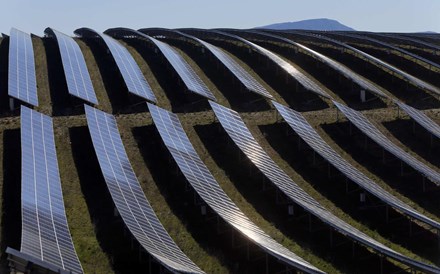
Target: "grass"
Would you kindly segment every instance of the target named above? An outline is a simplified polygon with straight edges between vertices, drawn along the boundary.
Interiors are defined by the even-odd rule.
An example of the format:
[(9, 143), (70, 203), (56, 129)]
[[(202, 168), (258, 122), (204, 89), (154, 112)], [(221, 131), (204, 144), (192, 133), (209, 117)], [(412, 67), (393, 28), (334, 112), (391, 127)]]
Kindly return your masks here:
[[(69, 131), (65, 124), (67, 119), (57, 119), (54, 126), (55, 130), (55, 136), (56, 148), (58, 152), (58, 158), (64, 201), (68, 223), (76, 251), (85, 272), (86, 273), (113, 273), (110, 261), (110, 259), (102, 250), (96, 237), (96, 232), (83, 194), (81, 190), (78, 174), (75, 165), (71, 149)], [(67, 122), (70, 126), (74, 123)], [(81, 122), (84, 124), (84, 118)]]
[(35, 63), (36, 74), (37, 86), (38, 93), (39, 107), (36, 109), (46, 115), (52, 115), (52, 103), (49, 86), (48, 69), (46, 55), (43, 42), (41, 38), (36, 38), (36, 37), (32, 39), (34, 49)]

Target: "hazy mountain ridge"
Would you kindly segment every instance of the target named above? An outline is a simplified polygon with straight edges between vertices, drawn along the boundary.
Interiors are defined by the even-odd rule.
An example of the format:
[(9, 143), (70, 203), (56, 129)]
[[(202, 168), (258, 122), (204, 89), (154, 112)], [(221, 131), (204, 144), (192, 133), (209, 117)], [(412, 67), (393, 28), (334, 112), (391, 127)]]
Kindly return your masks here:
[(292, 22), (277, 23), (259, 27), (256, 28), (273, 29), (277, 30), (294, 29), (310, 30), (333, 31), (355, 31), (353, 28), (346, 26), (335, 20), (323, 18), (319, 19), (312, 19)]

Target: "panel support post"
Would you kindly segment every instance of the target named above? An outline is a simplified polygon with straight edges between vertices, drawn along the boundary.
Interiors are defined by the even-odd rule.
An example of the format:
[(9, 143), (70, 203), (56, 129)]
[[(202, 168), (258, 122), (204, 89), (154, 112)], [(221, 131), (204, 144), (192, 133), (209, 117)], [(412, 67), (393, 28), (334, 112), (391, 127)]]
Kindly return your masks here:
[(333, 232), (331, 228), (330, 229), (330, 234), (329, 232), (330, 242), (330, 247), (333, 247)]
[(380, 256), (380, 273), (383, 274), (383, 256)]
[(14, 98), (10, 97), (9, 100), (9, 106), (11, 113), (13, 111), (15, 106), (14, 102)]
[(387, 204), (385, 207), (385, 209), (386, 213), (385, 211), (386, 217), (386, 223), (389, 223), (389, 208)]
[(355, 258), (355, 243), (353, 240), (352, 245), (352, 258)]
[(440, 251), (440, 229), (437, 229), (437, 234), (438, 244), (438, 248)]
[(266, 274), (269, 274), (269, 269), (268, 258), (268, 254), (266, 254), (265, 257), (265, 266)]

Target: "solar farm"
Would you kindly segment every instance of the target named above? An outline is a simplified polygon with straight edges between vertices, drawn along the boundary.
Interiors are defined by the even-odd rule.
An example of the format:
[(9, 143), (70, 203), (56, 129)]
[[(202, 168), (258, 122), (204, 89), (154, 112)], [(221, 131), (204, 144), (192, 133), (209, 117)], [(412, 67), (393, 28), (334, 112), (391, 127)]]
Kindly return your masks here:
[(72, 35), (47, 27), (42, 38), (13, 28), (0, 39), (0, 158), (2, 166), (0, 170), (0, 237), (0, 273), (440, 273), (440, 34), (425, 34), (212, 29), (112, 28), (101, 33), (89, 28), (76, 29)]

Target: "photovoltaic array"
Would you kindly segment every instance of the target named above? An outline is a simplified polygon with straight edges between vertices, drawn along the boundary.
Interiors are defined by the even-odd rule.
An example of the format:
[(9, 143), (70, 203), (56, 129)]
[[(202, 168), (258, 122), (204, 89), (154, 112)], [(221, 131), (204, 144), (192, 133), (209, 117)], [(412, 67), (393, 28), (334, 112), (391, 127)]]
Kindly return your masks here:
[[(53, 128), (53, 120), (63, 128), (87, 124), (97, 161), (105, 182), (104, 193), (111, 201), (110, 209), (134, 247), (139, 249), (139, 259), (132, 269), (145, 267), (144, 255), (148, 252), (148, 263), (163, 272), (178, 273), (210, 273), (213, 267), (204, 263), (196, 265), (184, 251), (199, 263), (201, 255), (220, 261), (213, 263), (230, 271), (253, 272), (265, 263), (267, 272), (277, 271), (286, 272), (325, 273), (320, 269), (356, 270), (360, 267), (346, 264), (343, 252), (328, 264), (318, 264), (334, 251), (316, 246), (316, 239), (300, 239), (301, 243), (313, 245), (312, 255), (306, 259), (307, 247), (300, 247), (300, 257), (280, 242), (291, 237), (283, 232), (279, 242), (273, 238), (278, 225), (291, 224), (303, 226), (302, 216), (308, 217), (310, 234), (316, 217), (320, 228), (327, 228), (332, 248), (335, 235), (362, 247), (362, 253), (374, 253), (373, 259), (380, 258), (380, 269), (440, 274), (434, 247), (440, 239), (440, 223), (433, 206), (440, 182), (440, 169), (433, 153), (440, 138), (440, 127), (437, 116), (440, 90), (435, 79), (423, 72), (439, 73), (438, 53), (440, 36), (433, 34), (409, 34), (300, 31), (296, 30), (180, 29), (147, 28), (143, 29), (113, 28), (101, 33), (88, 28), (76, 29), (77, 39), (51, 28), (45, 29), (45, 38), (40, 38), (12, 28), (9, 37), (4, 34), (4, 53), (8, 52), (8, 94), (11, 98), (0, 105), (7, 117), (0, 119), (1, 131), (19, 130), (14, 103), (22, 104), (20, 111), (21, 171), (21, 226), (5, 251), (11, 272), (80, 273), (92, 271), (88, 246), (108, 257), (102, 268), (117, 272), (122, 268), (102, 244), (99, 230), (89, 227), (94, 243), (86, 246), (77, 222), (70, 222), (74, 238), (70, 234), (66, 215), (76, 218), (81, 210), (86, 218), (95, 205), (89, 203), (91, 190), (81, 182), (81, 189), (87, 197), (67, 196), (64, 204), (55, 140), (66, 133)], [(182, 199), (185, 206), (199, 206), (186, 203), (194, 196), (202, 205), (201, 219), (171, 227), (169, 222), (162, 224), (148, 200), (130, 162), (122, 140), (129, 129), (154, 125), (169, 153), (192, 191)], [(256, 220), (264, 216), (249, 206), (244, 213), (224, 190), (213, 175), (223, 172), (223, 164), (206, 165), (202, 158), (212, 151), (193, 146), (184, 129), (220, 125), (229, 137), (215, 141), (233, 143), (233, 149), (247, 160), (239, 164), (249, 167), (263, 177), (264, 185), (271, 184), (270, 190), (288, 204), (290, 217), (279, 215), (274, 225)], [(257, 140), (265, 140), (265, 134), (253, 137), (253, 126), (274, 124), (292, 129), (298, 142), (306, 144), (307, 151), (323, 158), (332, 172), (336, 169), (338, 183), (343, 182), (361, 192), (360, 201), (344, 203), (341, 209), (320, 198), (327, 195), (318, 188), (316, 193), (309, 192), (320, 178), (306, 175), (321, 168), (304, 169), (303, 165), (294, 165), (292, 173), (307, 174), (298, 181), (279, 165), (282, 155), (266, 152)], [(339, 144), (328, 143), (318, 126), (332, 121), (335, 113), (339, 124), (340, 113), (344, 124), (354, 125), (356, 134), (371, 140), (384, 157), (390, 153), (401, 167), (400, 175), (380, 172), (377, 178), (367, 170), (376, 153), (363, 156), (363, 166), (340, 151)], [(91, 106), (98, 104), (91, 77), (103, 93), (112, 83), (143, 99), (132, 100), (132, 95), (113, 96), (113, 87), (100, 108), (112, 111), (128, 125), (120, 135), (116, 117)], [(219, 224), (227, 226), (225, 238), (232, 236), (232, 247), (219, 243), (222, 239), (199, 237), (200, 229), (191, 225), (213, 218)], [(4, 191), (17, 180), (14, 161), (8, 162), (16, 141), (4, 138)], [(63, 102), (58, 90), (65, 87), (63, 76), (57, 71), (62, 65), (68, 93), (85, 101), (84, 115), (72, 110), (78, 99)], [(399, 111), (406, 113), (402, 119), (412, 118), (412, 133), (379, 124), (400, 118)], [(16, 225), (9, 221), (9, 203), (19, 198), (6, 193), (2, 227), (6, 232)], [(224, 255), (235, 248), (234, 236), (237, 232), (247, 245), (247, 262), (242, 261), (243, 250)], [(99, 70), (90, 75), (83, 52), (91, 50)], [(194, 236), (190, 241), (170, 237), (165, 227)], [(384, 206), (387, 223), (383, 224), (371, 210)], [(143, 72), (144, 70), (161, 93), (159, 103)], [(225, 106), (245, 103), (247, 113), (241, 114)], [(304, 98), (284, 93), (289, 86), (303, 94)], [(398, 225), (388, 223), (390, 207), (392, 215), (399, 215)], [(394, 244), (406, 243), (407, 236), (415, 237), (402, 250)], [(374, 94), (378, 101), (366, 100), (364, 90)], [(155, 104), (183, 112), (177, 116)], [(294, 107), (301, 111), (291, 109), (283, 100), (290, 101), (295, 96)], [(52, 118), (30, 108), (63, 116)], [(361, 92), (360, 103), (348, 92)], [(337, 206), (345, 196), (331, 196)], [(414, 177), (423, 182), (423, 189), (416, 188)], [(207, 245), (220, 245), (211, 255)], [(77, 180), (62, 185), (66, 192)], [(180, 88), (176, 97), (171, 94), (174, 85)], [(398, 122), (409, 132), (410, 122)], [(247, 175), (241, 174), (232, 183), (239, 183)], [(408, 67), (418, 63), (420, 74)], [(172, 204), (173, 213), (178, 215), (181, 209)], [(214, 96), (228, 88), (232, 88), (223, 96)], [(139, 52), (144, 60), (139, 62), (148, 68), (138, 66)], [(64, 153), (59, 162), (64, 173)], [(393, 181), (396, 192), (385, 184)], [(102, 217), (94, 214), (93, 225)], [(249, 258), (256, 253), (256, 266)], [(321, 112), (325, 102), (332, 107)], [(8, 233), (1, 233), (0, 240), (4, 241)], [(230, 92), (237, 92), (237, 98), (230, 98)], [(403, 232), (409, 222), (409, 236)], [(275, 89), (285, 84), (279, 95)], [(324, 100), (308, 100), (317, 95)], [(252, 69), (257, 69), (259, 76), (255, 78)], [(427, 99), (415, 101), (428, 93)], [(17, 246), (21, 231), (20, 252)], [(353, 256), (358, 263), (364, 259)], [(271, 93), (265, 88), (272, 84)], [(224, 262), (223, 255), (232, 261)], [(365, 64), (369, 72), (361, 70)], [(261, 104), (250, 104), (261, 99)], [(71, 138), (82, 138), (74, 133)], [(350, 216), (343, 215), (347, 208)], [(219, 84), (214, 91), (209, 88)], [(186, 107), (199, 102), (196, 107)], [(404, 170), (411, 169), (410, 176)]]
[(215, 96), (212, 93), (206, 85), (184, 58), (180, 55), (178, 51), (167, 44), (154, 38), (147, 35), (141, 32), (129, 29), (121, 28), (117, 28), (105, 31), (110, 35), (118, 37), (127, 37), (134, 36), (145, 39), (153, 43), (157, 47), (179, 76), (189, 91), (196, 93), (211, 100), (216, 100)]
[(394, 100), (394, 103), (401, 109), (411, 117), (416, 122), (423, 127), (429, 132), (438, 138), (440, 138), (440, 128), (439, 124), (436, 123), (425, 114), (421, 111), (410, 106), (405, 104), (402, 102), (398, 100)]
[(353, 52), (362, 58), (375, 65), (379, 67), (384, 68), (389, 71), (398, 77), (403, 79), (409, 83), (424, 90), (435, 93), (436, 94), (440, 94), (440, 89), (410, 74), (405, 72), (386, 62), (345, 43), (339, 41), (335, 39), (327, 37), (328, 36), (301, 32), (301, 33), (296, 32), (294, 33), (306, 36), (312, 37), (326, 41), (335, 44), (352, 51)]
[(321, 220), (332, 227), (337, 231), (355, 241), (363, 244), (379, 253), (384, 254), (399, 261), (425, 271), (440, 271), (440, 269), (403, 255), (391, 249), (375, 240), (334, 215), (301, 188), (276, 164), (256, 141), (240, 117), (237, 112), (229, 109), (213, 102), (210, 102), (216, 116), (225, 130), (234, 142), (256, 167), (279, 189), (290, 199)]
[(261, 31), (252, 31), (249, 33), (256, 33), (268, 37), (274, 38), (278, 40), (282, 41), (297, 47), (307, 54), (325, 64), (329, 66), (355, 83), (366, 90), (371, 92), (381, 97), (387, 97), (377, 86), (366, 79), (360, 75), (356, 73), (344, 65), (326, 56), (299, 43), (295, 42), (290, 39), (274, 34)]
[(414, 157), (395, 144), (391, 141), (361, 113), (354, 110), (346, 106), (336, 102), (333, 102), (336, 106), (347, 118), (351, 122), (360, 130), (380, 146), (419, 172), (430, 180), (437, 185), (440, 185), (440, 173), (431, 168)]
[(34, 106), (38, 106), (38, 100), (35, 68), (34, 55), (32, 40), (30, 35), (14, 28), (12, 28), (10, 32), (9, 47), (8, 76), (8, 95)]
[(90, 133), (95, 151), (106, 183), (112, 197), (114, 203), (124, 222), (132, 234), (144, 249), (161, 264), (166, 268), (173, 272), (186, 273), (203, 273), (203, 271), (192, 262), (178, 247), (162, 225), (145, 196), (130, 163), (120, 136), (115, 118), (111, 115), (89, 106), (85, 105), (86, 116)]
[(247, 238), (267, 252), (285, 263), (308, 273), (324, 273), (281, 245), (269, 236), (246, 217), (243, 212), (239, 209), (221, 188), (206, 166), (202, 161), (193, 147), (184, 131), (176, 114), (171, 113), (152, 104), (148, 104), (149, 109), (155, 124), (163, 141), (182, 172), (188, 181), (204, 202), (226, 222)]
[(241, 66), (230, 56), (225, 52), (221, 49), (213, 45), (194, 36), (178, 31), (175, 32), (188, 38), (196, 41), (213, 54), (233, 75), (249, 90), (270, 99), (273, 99), (273, 96)]
[(51, 28), (47, 28), (45, 31), (46, 34), (53, 37), (57, 41), (60, 53), (65, 76), (69, 94), (75, 96), (93, 104), (97, 105), (98, 103), (96, 96), (84, 57), (79, 46), (72, 37)]
[(348, 178), (355, 183), (387, 204), (422, 222), (430, 225), (438, 229), (440, 228), (440, 224), (432, 219), (417, 211), (382, 188), (346, 160), (325, 142), (322, 138), (300, 113), (294, 110), (273, 101), (274, 105), (283, 118), (289, 125), (300, 137), (304, 141), (317, 153), (325, 159)]
[(98, 38), (102, 39), (107, 47), (110, 51), (122, 76), (127, 87), (129, 92), (141, 97), (152, 102), (156, 103), (157, 100), (150, 86), (144, 76), (141, 70), (132, 56), (126, 48), (120, 43), (116, 40), (109, 36), (105, 34), (100, 33), (90, 29), (82, 28), (75, 31), (76, 34), (82, 37), (87, 37)]
[(278, 65), (278, 67), (284, 71), (299, 83), (303, 87), (308, 90), (326, 98), (331, 98), (329, 94), (318, 85), (316, 80), (310, 78), (296, 68), (288, 62), (271, 51), (267, 50), (267, 49), (245, 39), (239, 36), (221, 31), (213, 31), (215, 30), (209, 32), (215, 33), (239, 40), (250, 47), (268, 58), (273, 62)]
[(390, 49), (412, 58), (419, 62), (423, 62), (431, 66), (436, 68), (440, 68), (439, 64), (427, 59), (423, 57), (408, 51), (393, 45), (364, 35), (360, 35), (351, 33), (337, 33), (333, 35), (339, 35), (343, 37), (347, 37), (354, 38), (362, 40), (365, 40), (374, 44), (377, 44), (382, 47)]
[(28, 108), (21, 106), (21, 136), (22, 158), (22, 179), (21, 198), (22, 220), (21, 252), (74, 273), (84, 273), (75, 251), (70, 234), (66, 218), (58, 167), (57, 156), (55, 148), (53, 127), (51, 118)]

